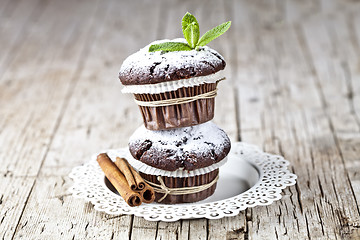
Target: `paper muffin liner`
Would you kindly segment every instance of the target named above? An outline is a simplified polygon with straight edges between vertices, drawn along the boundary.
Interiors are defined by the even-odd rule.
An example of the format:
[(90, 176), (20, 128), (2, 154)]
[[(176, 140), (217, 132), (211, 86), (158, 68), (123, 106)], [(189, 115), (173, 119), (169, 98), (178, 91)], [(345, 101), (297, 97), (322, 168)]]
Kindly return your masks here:
[(205, 83), (215, 83), (220, 80), (224, 78), (223, 70), (222, 70), (210, 75), (209, 75), (190, 78), (172, 81), (168, 81), (160, 83), (155, 84), (135, 85), (126, 85), (122, 90), (123, 93), (143, 94), (155, 94), (167, 92), (174, 91), (180, 88), (198, 86)]
[[(145, 106), (139, 106), (143, 117), (145, 127), (150, 130), (161, 130), (191, 126), (203, 123), (213, 119), (214, 115), (214, 110), (215, 98), (208, 98), (206, 99), (199, 99), (191, 102), (166, 106), (151, 107)], [(197, 86), (180, 88), (174, 91), (157, 94), (134, 94), (136, 100), (148, 102), (179, 98), (190, 97), (210, 92), (216, 89), (217, 83), (207, 83)]]
[(227, 157), (226, 157), (220, 161), (207, 167), (196, 169), (191, 171), (180, 169), (179, 169), (175, 171), (169, 171), (156, 168), (148, 165), (140, 161), (133, 158), (130, 153), (129, 153), (127, 157), (129, 164), (133, 166), (137, 171), (147, 174), (162, 176), (169, 177), (191, 177), (205, 174), (215, 170), (224, 165), (227, 161)]
[[(198, 186), (210, 183), (217, 177), (219, 173), (219, 169), (215, 169), (214, 171), (200, 175), (189, 177), (182, 177), (184, 178), (176, 177), (168, 177), (162, 176), (162, 179), (167, 188), (178, 188), (191, 187)], [(180, 195), (173, 195), (169, 194), (159, 203), (165, 204), (186, 203), (190, 203), (200, 201), (207, 198), (213, 194), (216, 188), (216, 181), (212, 186), (202, 191), (195, 193), (186, 194)], [(140, 175), (145, 179), (156, 184), (160, 184), (157, 178), (158, 175), (147, 174), (140, 172)], [(159, 202), (159, 200), (165, 195), (162, 193), (155, 193), (155, 201)]]

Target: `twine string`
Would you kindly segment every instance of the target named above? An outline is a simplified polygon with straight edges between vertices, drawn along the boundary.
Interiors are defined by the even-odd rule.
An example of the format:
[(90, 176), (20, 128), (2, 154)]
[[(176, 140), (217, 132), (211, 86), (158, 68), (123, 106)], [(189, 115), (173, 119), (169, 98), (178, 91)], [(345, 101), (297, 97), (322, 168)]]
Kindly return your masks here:
[[(155, 101), (143, 101), (134, 99), (136, 103), (140, 106), (147, 107), (154, 107), (167, 106), (181, 104), (192, 102), (201, 99), (206, 99), (215, 98), (217, 94), (217, 88), (213, 90), (205, 93), (193, 96), (170, 99), (161, 100)], [(224, 78), (220, 78), (216, 83), (220, 81), (226, 79)]]
[(217, 87), (215, 90), (201, 94), (189, 97), (176, 98), (172, 99), (168, 99), (155, 101), (151, 101), (147, 102), (148, 101), (142, 101), (134, 99), (136, 103), (140, 106), (149, 107), (154, 107), (167, 106), (171, 105), (182, 104), (192, 102), (201, 99), (207, 99), (216, 97), (217, 93)]
[(157, 179), (160, 183), (161, 184), (157, 184), (144, 179), (147, 183), (153, 187), (155, 192), (165, 194), (159, 199), (158, 203), (165, 199), (168, 195), (180, 195), (197, 193), (205, 190), (209, 188), (215, 184), (218, 180), (219, 178), (219, 174), (217, 174), (217, 176), (209, 183), (203, 185), (190, 187), (176, 188), (170, 188), (166, 186), (161, 176), (158, 176)]

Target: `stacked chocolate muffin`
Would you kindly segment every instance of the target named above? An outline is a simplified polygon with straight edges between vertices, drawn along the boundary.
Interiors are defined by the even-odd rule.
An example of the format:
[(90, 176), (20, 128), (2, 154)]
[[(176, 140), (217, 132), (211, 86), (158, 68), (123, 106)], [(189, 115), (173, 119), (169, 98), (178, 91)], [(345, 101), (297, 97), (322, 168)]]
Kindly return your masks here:
[[(127, 58), (123, 63), (118, 76), (124, 86), (123, 93), (133, 93), (136, 101), (140, 108), (144, 121), (144, 125), (137, 129), (129, 139), (129, 150), (134, 159), (128, 160), (154, 188), (156, 192), (156, 200), (161, 203), (180, 203), (201, 201), (214, 193), (219, 172), (219, 167), (226, 162), (226, 157), (230, 150), (230, 141), (226, 133), (210, 121), (214, 115), (214, 104), (218, 81), (225, 79), (222, 72), (226, 65), (222, 56), (214, 50), (206, 46), (195, 50), (166, 52), (162, 51), (149, 52), (150, 44)], [(176, 39), (171, 41), (167, 40), (158, 41), (151, 44), (157, 44), (165, 42), (186, 42), (185, 39)]]

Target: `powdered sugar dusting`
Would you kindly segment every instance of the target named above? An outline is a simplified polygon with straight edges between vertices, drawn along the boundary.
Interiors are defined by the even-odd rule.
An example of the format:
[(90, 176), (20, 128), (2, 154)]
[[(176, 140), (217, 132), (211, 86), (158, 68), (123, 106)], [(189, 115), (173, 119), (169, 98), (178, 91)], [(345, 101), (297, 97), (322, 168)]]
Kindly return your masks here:
[(179, 159), (187, 153), (193, 153), (201, 155), (203, 153), (213, 152), (217, 155), (221, 155), (225, 148), (230, 145), (230, 141), (226, 133), (218, 127), (212, 122), (211, 121), (194, 126), (168, 130), (152, 131), (147, 129), (143, 126), (139, 127), (128, 140), (130, 145), (139, 143), (149, 140), (153, 143), (151, 147), (160, 152), (168, 150), (176, 151), (175, 159)]
[[(120, 78), (123, 84), (127, 85), (134, 84), (142, 84), (141, 81), (128, 82), (123, 79), (133, 79), (145, 74), (149, 75), (150, 80), (154, 76), (160, 76), (165, 75), (164, 80), (167, 81), (177, 80), (183, 78), (172, 79), (169, 74), (181, 69), (193, 69), (193, 72), (199, 73), (205, 69), (213, 69), (213, 73), (216, 72), (214, 69), (224, 63), (224, 60), (222, 56), (214, 50), (206, 46), (200, 48), (202, 50), (180, 51), (163, 53), (160, 51), (148, 52), (150, 45), (165, 42), (182, 42), (186, 43), (186, 40), (182, 38), (171, 40), (159, 40), (152, 43), (141, 49), (137, 52), (129, 56), (123, 63), (120, 69)], [(158, 82), (150, 82), (154, 84)]]

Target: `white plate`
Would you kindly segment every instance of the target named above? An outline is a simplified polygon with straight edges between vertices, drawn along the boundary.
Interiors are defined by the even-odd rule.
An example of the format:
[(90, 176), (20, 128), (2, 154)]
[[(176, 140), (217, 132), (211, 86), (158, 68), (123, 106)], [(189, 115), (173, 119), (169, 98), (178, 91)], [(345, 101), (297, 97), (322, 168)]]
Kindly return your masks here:
[[(280, 192), (286, 187), (296, 184), (296, 175), (290, 173), (287, 167), (290, 164), (280, 156), (268, 154), (263, 152), (255, 146), (239, 142), (234, 142), (232, 146), (231, 150), (228, 156), (228, 162), (220, 168), (220, 176), (217, 187), (214, 194), (210, 197), (202, 201), (195, 203), (169, 205), (156, 203), (144, 204), (138, 207), (129, 207), (122, 198), (105, 184), (104, 175), (97, 163), (94, 157), (88, 162), (81, 166), (74, 168), (69, 176), (74, 180), (74, 185), (70, 188), (70, 192), (76, 197), (85, 199), (92, 202), (96, 210), (105, 212), (109, 214), (133, 214), (151, 221), (176, 221), (180, 219), (202, 218), (217, 219), (227, 216), (234, 216), (246, 208), (261, 205), (268, 205), (282, 197)], [(126, 155), (127, 150), (125, 149), (121, 151)]]

